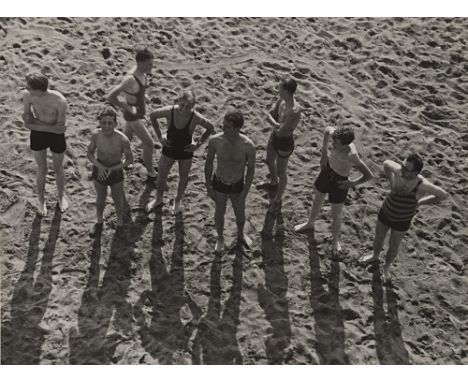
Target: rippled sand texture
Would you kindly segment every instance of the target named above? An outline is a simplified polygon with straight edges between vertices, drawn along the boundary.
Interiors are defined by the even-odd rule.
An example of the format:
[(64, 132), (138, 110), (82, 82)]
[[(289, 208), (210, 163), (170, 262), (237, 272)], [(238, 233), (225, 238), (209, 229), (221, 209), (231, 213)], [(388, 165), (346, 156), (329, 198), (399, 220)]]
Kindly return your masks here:
[[(1, 265), (1, 361), (5, 364), (342, 364), (466, 364), (468, 332), (467, 132), (467, 19), (60, 19), (0, 19), (1, 123), (0, 215)], [(225, 111), (234, 104), (246, 114), (245, 132), (258, 146), (256, 183), (266, 178), (265, 147), (270, 129), (264, 114), (274, 100), (278, 78), (290, 73), (299, 83), (297, 99), (303, 110), (303, 120), (296, 134), (296, 151), (290, 159), (288, 192), (279, 215), (266, 214), (269, 196), (253, 187), (247, 202), (247, 231), (254, 239), (254, 248), (244, 253), (234, 246), (235, 226), (232, 209), (228, 207), (225, 232), (230, 249), (222, 256), (214, 256), (214, 205), (206, 196), (203, 173), (205, 150), (197, 152), (190, 178), (183, 219), (174, 219), (167, 207), (148, 218), (141, 208), (156, 191), (145, 180), (140, 142), (132, 142), (138, 163), (125, 180), (133, 224), (125, 236), (115, 235), (115, 213), (110, 198), (105, 213), (107, 219), (102, 236), (92, 240), (86, 232), (94, 219), (94, 190), (90, 180), (86, 149), (103, 98), (129, 68), (135, 43), (147, 43), (157, 56), (149, 85), (149, 110), (172, 103), (180, 89), (193, 83), (198, 95), (198, 109), (219, 126)], [(363, 159), (377, 172), (385, 159), (400, 160), (410, 147), (423, 153), (426, 163), (423, 174), (450, 192), (452, 198), (442, 205), (421, 207), (394, 267), (394, 288), (383, 286), (378, 270), (362, 268), (356, 261), (360, 254), (371, 250), (376, 217), (389, 183), (381, 177), (351, 192), (345, 209), (342, 243), (348, 251), (340, 262), (332, 262), (328, 253), (331, 233), (328, 203), (316, 225), (315, 241), (292, 233), (292, 227), (304, 219), (311, 204), (313, 183), (318, 173), (322, 131), (326, 125), (345, 123), (355, 126)], [(66, 95), (68, 102), (68, 147), (65, 160), (66, 188), (73, 207), (63, 215), (54, 210), (55, 188), (53, 173), (50, 169), (46, 190), (50, 212), (46, 219), (35, 218), (35, 164), (29, 148), (29, 135), (21, 121), (22, 106), (18, 95), (27, 72), (34, 69), (49, 74), (52, 86)], [(166, 207), (176, 192), (176, 167), (169, 178)]]

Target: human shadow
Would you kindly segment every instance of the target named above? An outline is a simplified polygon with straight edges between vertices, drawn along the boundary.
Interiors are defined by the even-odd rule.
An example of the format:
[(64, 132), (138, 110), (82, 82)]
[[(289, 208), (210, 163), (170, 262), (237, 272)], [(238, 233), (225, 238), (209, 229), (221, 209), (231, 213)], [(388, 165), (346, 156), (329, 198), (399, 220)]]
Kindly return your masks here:
[[(185, 291), (184, 280), (184, 267), (183, 260), (185, 240), (185, 235), (183, 217), (181, 213), (176, 215), (175, 228), (175, 239), (170, 264), (170, 270), (168, 270), (162, 249), (163, 241), (162, 211), (160, 207), (156, 212), (152, 241), (150, 265), (151, 281), (151, 290), (144, 291), (135, 307), (135, 317), (138, 324), (142, 344), (149, 354), (161, 364), (176, 364), (175, 354), (179, 351), (186, 351), (190, 337), (195, 327), (193, 322), (199, 319), (201, 312), (195, 303)], [(183, 307), (189, 308), (192, 319), (185, 323), (180, 311)], [(148, 315), (144, 312), (148, 310), (152, 310)]]
[[(291, 328), (289, 318), (288, 301), (286, 297), (288, 286), (288, 281), (284, 266), (283, 251), (284, 235), (283, 220), (281, 210), (275, 213), (268, 210), (266, 214), (265, 220), (262, 232), (262, 263), (265, 275), (265, 285), (258, 284), (258, 297), (260, 305), (265, 311), (266, 317), (272, 327), (272, 333), (266, 338), (265, 342), (266, 352), (269, 364), (280, 364), (284, 362), (284, 351), (289, 346), (291, 338)], [(271, 234), (275, 223), (277, 224), (277, 228), (276, 235)]]
[[(90, 265), (88, 279), (78, 312), (78, 328), (71, 328), (69, 334), (69, 364), (109, 364), (114, 362), (114, 353), (119, 342), (124, 340), (132, 335), (132, 326), (133, 308), (126, 300), (132, 274), (131, 264), (134, 259), (134, 247), (150, 221), (143, 209), (140, 209), (135, 221), (123, 227), (118, 227), (113, 235), (107, 267), (102, 280), (103, 284), (99, 285), (102, 229), (96, 233), (90, 255)], [(153, 186), (148, 184), (139, 201), (139, 206), (144, 206), (147, 202)], [(132, 221), (130, 209), (126, 212), (128, 220)]]
[(210, 278), (210, 294), (207, 311), (199, 323), (197, 334), (194, 340), (192, 351), (192, 364), (198, 364), (217, 365), (243, 364), (243, 358), (237, 342), (237, 330), (240, 322), (239, 318), (242, 286), (243, 270), (242, 272), (243, 249), (240, 245), (236, 245), (227, 253), (231, 256), (234, 252), (232, 284), (229, 296), (222, 311), (221, 303), (222, 291), (221, 284), (222, 258), (222, 254), (215, 254), (211, 269)]
[[(52, 261), (60, 231), (61, 215), (60, 209), (56, 207), (47, 240), (43, 249), (42, 258), (39, 258), (40, 248), (41, 217), (37, 216), (33, 221), (29, 241), (29, 248), (25, 266), (15, 286), (11, 303), (11, 321), (2, 322), (1, 339), (1, 364), (25, 364), (29, 365), (40, 364), (41, 348), (48, 330), (40, 324), (46, 312), (52, 287)], [(37, 278), (34, 278), (37, 262), (41, 262)]]
[(385, 312), (384, 305), (384, 294), (381, 276), (380, 267), (376, 265), (373, 269), (372, 289), (374, 308), (374, 326), (376, 345), (376, 351), (380, 364), (392, 365), (401, 364), (409, 364), (409, 356), (405, 346), (398, 317), (398, 311), (397, 296), (390, 284), (385, 287), (385, 294), (387, 301), (387, 312)]
[[(350, 364), (344, 346), (345, 335), (344, 328), (344, 315), (339, 300), (339, 289), (340, 271), (339, 262), (334, 260), (331, 261), (330, 271), (327, 279), (323, 277), (320, 268), (320, 260), (317, 249), (316, 242), (311, 234), (308, 238), (309, 253), (311, 293), (310, 300), (315, 321), (316, 343), (316, 350), (321, 364)], [(324, 284), (328, 284), (328, 289), (324, 288)]]

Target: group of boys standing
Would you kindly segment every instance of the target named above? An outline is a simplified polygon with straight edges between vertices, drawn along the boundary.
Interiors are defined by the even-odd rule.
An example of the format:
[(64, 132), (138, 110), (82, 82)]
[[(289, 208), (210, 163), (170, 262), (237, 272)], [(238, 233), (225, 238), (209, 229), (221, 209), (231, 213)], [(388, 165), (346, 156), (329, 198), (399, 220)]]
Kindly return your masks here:
[[(224, 250), (224, 217), (228, 199), (232, 203), (238, 231), (238, 242), (250, 248), (252, 241), (244, 232), (245, 216), (245, 201), (254, 178), (256, 148), (253, 142), (241, 132), (244, 122), (243, 114), (237, 109), (225, 113), (221, 133), (214, 134), (214, 125), (194, 108), (196, 100), (193, 90), (185, 90), (179, 96), (177, 104), (159, 108), (149, 114), (152, 126), (162, 148), (157, 174), (153, 166), (153, 150), (161, 146), (154, 141), (145, 125), (147, 73), (153, 68), (153, 54), (145, 47), (136, 50), (136, 64), (119, 85), (112, 89), (107, 98), (111, 106), (106, 106), (98, 115), (100, 129), (92, 134), (87, 155), (93, 166), (92, 177), (96, 191), (96, 206), (97, 222), (91, 227), (90, 236), (96, 235), (103, 225), (103, 214), (108, 186), (110, 187), (116, 210), (118, 230), (124, 225), (124, 170), (132, 167), (134, 160), (130, 143), (135, 134), (143, 143), (143, 160), (149, 181), (157, 180), (156, 197), (144, 207), (148, 213), (162, 207), (167, 177), (172, 166), (177, 160), (179, 169), (179, 183), (172, 210), (175, 215), (181, 212), (183, 197), (187, 186), (194, 153), (209, 138), (207, 156), (204, 169), (207, 195), (215, 201), (215, 224), (217, 232), (216, 253)], [(389, 248), (385, 259), (384, 276), (389, 279), (389, 269), (398, 252), (398, 248), (419, 206), (440, 201), (449, 196), (446, 192), (420, 175), (423, 165), (420, 155), (411, 153), (401, 165), (388, 159), (383, 164), (384, 173), (390, 182), (390, 191), (378, 215), (373, 254), (365, 255), (359, 260), (365, 263), (378, 261), (385, 237), (390, 229)], [(69, 206), (64, 193), (63, 159), (66, 148), (65, 133), (66, 100), (59, 92), (48, 89), (48, 78), (39, 73), (26, 75), (27, 90), (23, 96), (24, 111), (23, 118), (25, 126), (31, 130), (30, 143), (37, 165), (38, 214), (45, 215), (47, 211), (44, 194), (47, 169), (46, 150), (51, 149), (58, 192), (58, 205), (63, 213)], [(373, 173), (361, 159), (354, 143), (354, 131), (350, 126), (325, 128), (320, 162), (321, 170), (314, 184), (314, 201), (307, 221), (294, 227), (296, 233), (312, 232), (327, 193), (332, 207), (332, 253), (337, 254), (341, 251), (340, 238), (343, 206), (349, 189), (373, 179)], [(294, 148), (294, 132), (301, 119), (301, 111), (295, 102), (296, 82), (291, 78), (284, 78), (278, 85), (278, 100), (268, 114), (267, 121), (273, 126), (266, 150), (266, 160), (269, 171), (269, 180), (257, 186), (272, 191), (275, 195), (270, 208), (274, 212), (281, 208), (281, 201), (287, 185), (287, 165)], [(120, 109), (126, 122), (123, 133), (117, 130), (117, 114), (113, 107)], [(205, 130), (197, 142), (193, 142), (193, 134), (198, 125)], [(348, 179), (352, 168), (356, 168), (362, 175), (356, 180)], [(159, 119), (165, 119), (167, 124), (166, 135), (161, 134)], [(216, 157), (216, 170), (213, 164)]]

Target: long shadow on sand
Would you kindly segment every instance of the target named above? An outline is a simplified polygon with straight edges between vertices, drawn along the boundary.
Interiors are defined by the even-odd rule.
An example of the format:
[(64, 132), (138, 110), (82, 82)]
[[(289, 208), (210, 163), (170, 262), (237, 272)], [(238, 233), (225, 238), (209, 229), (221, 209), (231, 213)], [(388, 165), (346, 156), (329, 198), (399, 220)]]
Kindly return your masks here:
[[(40, 364), (41, 348), (48, 331), (39, 325), (47, 311), (48, 301), (52, 288), (52, 262), (57, 240), (60, 232), (61, 218), (60, 210), (56, 208), (52, 221), (48, 239), (44, 247), (42, 260), (38, 258), (40, 251), (39, 245), (41, 228), (41, 218), (37, 216), (33, 220), (29, 243), (29, 249), (24, 270), (15, 286), (11, 303), (11, 322), (2, 322), (1, 341), (1, 364)], [(38, 261), (42, 262), (36, 281), (34, 277)]]
[[(291, 338), (291, 330), (289, 318), (288, 301), (286, 297), (288, 286), (288, 281), (284, 267), (283, 251), (284, 231), (282, 215), (280, 211), (276, 213), (267, 211), (262, 232), (262, 263), (265, 275), (265, 285), (258, 284), (258, 297), (260, 305), (265, 311), (266, 317), (272, 327), (272, 333), (267, 337), (265, 342), (266, 352), (269, 364), (280, 364), (284, 362), (284, 351), (289, 346)], [(276, 221), (277, 228), (276, 235), (272, 235), (273, 227)]]
[[(162, 211), (157, 209), (153, 231), (152, 244), (152, 252), (150, 262), (151, 284), (152, 289), (144, 292), (135, 307), (135, 317), (138, 324), (142, 345), (159, 364), (178, 364), (177, 353), (186, 351), (191, 334), (194, 329), (192, 321), (184, 323), (181, 317), (181, 309), (187, 304), (195, 321), (200, 315), (200, 310), (185, 291), (184, 280), (184, 265), (183, 258), (185, 242), (184, 238), (185, 234), (182, 214), (176, 215), (175, 228), (175, 240), (171, 257), (170, 270), (167, 269), (162, 249), (163, 240)], [(149, 309), (152, 313), (146, 313)]]
[(225, 304), (223, 312), (221, 314), (221, 305), (222, 290), (221, 285), (222, 255), (216, 253), (212, 264), (210, 278), (210, 294), (207, 311), (204, 317), (200, 320), (197, 334), (195, 338), (192, 353), (192, 360), (193, 364), (222, 365), (243, 364), (243, 358), (237, 342), (237, 330), (240, 320), (239, 320), (243, 273), (242, 269), (243, 249), (240, 245), (236, 245), (229, 251), (228, 255), (234, 254), (232, 284), (229, 296)]
[(402, 336), (401, 329), (398, 317), (398, 311), (397, 296), (391, 285), (385, 286), (387, 303), (387, 314), (384, 309), (384, 295), (380, 271), (380, 267), (376, 266), (373, 270), (372, 290), (374, 306), (374, 325), (377, 354), (380, 364), (394, 365), (395, 364), (409, 364), (409, 357)]
[[(78, 330), (71, 327), (69, 335), (69, 364), (109, 364), (114, 362), (113, 357), (118, 343), (127, 339), (132, 335), (132, 319), (133, 315), (132, 306), (126, 302), (127, 294), (131, 279), (131, 265), (134, 254), (134, 248), (136, 243), (143, 234), (150, 220), (142, 209), (132, 225), (117, 229), (112, 239), (108, 264), (101, 286), (99, 286), (99, 264), (101, 253), (101, 236), (102, 232), (98, 232), (95, 237), (90, 257), (91, 261), (87, 283), (78, 312)], [(154, 187), (148, 185), (145, 189), (139, 202), (142, 207), (147, 203), (151, 191)]]
[[(309, 250), (310, 272), (311, 291), (310, 300), (315, 321), (316, 343), (316, 348), (318, 357), (321, 364), (349, 364), (348, 357), (344, 349), (344, 340), (345, 338), (343, 312), (339, 300), (339, 289), (340, 269), (338, 261), (331, 261), (330, 271), (327, 280), (322, 275), (320, 269), (320, 260), (314, 238), (310, 235), (308, 239)], [(328, 283), (328, 290), (324, 287), (324, 283)]]

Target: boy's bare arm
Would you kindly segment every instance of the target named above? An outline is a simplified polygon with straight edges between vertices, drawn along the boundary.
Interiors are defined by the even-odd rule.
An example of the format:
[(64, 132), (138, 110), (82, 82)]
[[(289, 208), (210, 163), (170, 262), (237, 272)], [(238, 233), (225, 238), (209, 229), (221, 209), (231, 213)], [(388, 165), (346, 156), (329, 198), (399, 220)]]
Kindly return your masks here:
[(120, 94), (126, 91), (130, 91), (130, 89), (132, 82), (133, 78), (130, 77), (126, 77), (120, 84), (113, 88), (107, 96), (106, 98), (108, 102), (112, 104), (113, 106), (118, 108), (122, 110), (125, 110), (129, 108), (129, 105), (125, 102), (120, 101), (118, 98)]
[(201, 147), (206, 140), (215, 132), (214, 125), (207, 119), (200, 115), (196, 115), (198, 120), (197, 122), (200, 126), (204, 127), (205, 131), (196, 144), (197, 148)]

